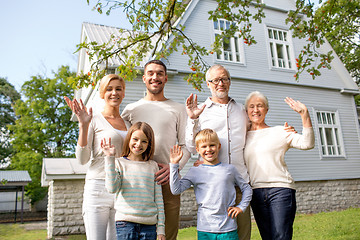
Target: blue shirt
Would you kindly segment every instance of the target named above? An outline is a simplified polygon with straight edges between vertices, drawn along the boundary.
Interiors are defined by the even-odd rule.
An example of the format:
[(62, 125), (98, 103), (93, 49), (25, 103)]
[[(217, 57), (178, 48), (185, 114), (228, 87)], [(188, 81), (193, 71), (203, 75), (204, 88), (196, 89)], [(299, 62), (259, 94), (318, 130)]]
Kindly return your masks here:
[(220, 163), (216, 165), (207, 165), (203, 164), (197, 167), (191, 167), (187, 174), (181, 179), (178, 173), (179, 165), (170, 163), (170, 187), (173, 194), (179, 194), (189, 188), (193, 185), (198, 206), (197, 223), (197, 230), (206, 232), (221, 233), (232, 231), (237, 229), (236, 218), (233, 219), (228, 216), (228, 208), (235, 205), (236, 194), (235, 185), (239, 187), (243, 193), (241, 202), (235, 207), (239, 207), (244, 212), (252, 197), (252, 190), (249, 184), (244, 181), (234, 166), (226, 163)]

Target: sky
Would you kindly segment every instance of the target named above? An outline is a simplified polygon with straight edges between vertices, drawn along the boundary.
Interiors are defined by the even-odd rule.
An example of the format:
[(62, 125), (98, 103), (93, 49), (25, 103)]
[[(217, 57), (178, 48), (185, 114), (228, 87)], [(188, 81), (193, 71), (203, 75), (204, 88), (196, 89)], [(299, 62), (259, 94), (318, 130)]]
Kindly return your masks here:
[(53, 72), (57, 72), (58, 68), (63, 65), (68, 65), (72, 71), (77, 71), (77, 66), (78, 54), (74, 53), (76, 50), (76, 45), (80, 43), (81, 27), (83, 22), (87, 22), (125, 28), (131, 28), (125, 22), (122, 12), (115, 12), (109, 16), (105, 14), (100, 14), (92, 9), (96, 1), (90, 0), (90, 5), (88, 5), (86, 0), (0, 0), (1, 4), (0, 11), (0, 77), (6, 78), (19, 92), (24, 82), (31, 80), (31, 76), (35, 76), (39, 75), (49, 77), (53, 77)]

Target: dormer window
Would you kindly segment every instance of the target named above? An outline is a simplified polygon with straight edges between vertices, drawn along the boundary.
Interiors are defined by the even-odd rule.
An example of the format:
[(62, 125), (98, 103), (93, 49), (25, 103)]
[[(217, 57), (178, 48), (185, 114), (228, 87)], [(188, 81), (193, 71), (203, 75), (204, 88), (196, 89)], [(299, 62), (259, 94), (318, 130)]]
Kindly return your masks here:
[(271, 66), (275, 68), (290, 69), (294, 69), (294, 65), (293, 61), (294, 61), (292, 46), (291, 41), (291, 36), (289, 32), (284, 30), (268, 27), (267, 29), (268, 33), (267, 33), (269, 45), (271, 64)]
[[(221, 54), (216, 54), (216, 59), (220, 61), (225, 61), (237, 63), (245, 63), (244, 58), (244, 53), (241, 39), (238, 37), (239, 33), (236, 33), (234, 37), (228, 38), (224, 37), (222, 42), (223, 48)], [(221, 19), (217, 19), (219, 20), (213, 21), (213, 24), (215, 36), (217, 36), (221, 35), (224, 30), (229, 29), (232, 24), (236, 24), (229, 21)]]

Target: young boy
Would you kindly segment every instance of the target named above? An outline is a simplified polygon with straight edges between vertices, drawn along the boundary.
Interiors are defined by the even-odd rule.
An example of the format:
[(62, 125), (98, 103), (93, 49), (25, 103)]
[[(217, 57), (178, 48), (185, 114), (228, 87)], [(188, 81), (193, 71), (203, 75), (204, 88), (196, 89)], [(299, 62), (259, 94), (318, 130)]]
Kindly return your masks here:
[[(195, 138), (196, 149), (202, 158), (204, 163), (196, 167), (191, 167), (185, 177), (181, 178), (178, 173), (179, 167), (179, 162), (182, 156), (182, 151), (180, 147), (176, 145), (170, 151), (170, 187), (173, 194), (179, 194), (189, 188), (193, 185), (198, 206), (197, 222), (198, 240), (210, 239), (209, 240), (215, 239), (238, 240), (237, 226), (235, 217), (240, 213), (245, 211), (248, 206), (252, 196), (252, 190), (249, 184), (244, 181), (233, 165), (222, 163), (218, 158), (219, 151), (221, 146), (219, 139), (215, 131), (208, 129), (204, 129), (197, 134)], [(236, 193), (235, 184), (239, 187), (243, 194), (241, 202), (235, 206)]]

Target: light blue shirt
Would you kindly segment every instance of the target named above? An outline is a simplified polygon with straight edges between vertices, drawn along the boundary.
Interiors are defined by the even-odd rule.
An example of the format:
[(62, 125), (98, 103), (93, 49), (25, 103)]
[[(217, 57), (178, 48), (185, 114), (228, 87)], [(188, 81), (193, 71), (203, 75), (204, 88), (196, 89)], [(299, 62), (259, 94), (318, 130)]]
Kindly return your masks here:
[(218, 136), (221, 144), (221, 148), (219, 154), (219, 158), (221, 162), (234, 165), (245, 181), (249, 183), (249, 177), (243, 155), (245, 144), (248, 122), (248, 118), (244, 107), (241, 103), (237, 103), (232, 97), (227, 104), (222, 104), (214, 102), (209, 98), (199, 106), (200, 108), (203, 104), (207, 105), (204, 110), (197, 119), (193, 120), (188, 117), (185, 136), (186, 147), (191, 153), (195, 154), (196, 152), (194, 137), (200, 130), (207, 128), (214, 130)]
[(227, 212), (228, 208), (235, 205), (236, 194), (235, 185), (239, 187), (242, 192), (242, 201), (235, 207), (239, 207), (244, 212), (252, 198), (252, 190), (249, 184), (244, 181), (234, 166), (226, 163), (220, 163), (216, 165), (207, 165), (203, 164), (197, 167), (191, 167), (187, 174), (181, 179), (178, 173), (179, 165), (170, 163), (170, 187), (173, 194), (179, 194), (189, 188), (193, 185), (198, 206), (197, 221), (197, 230), (200, 231), (218, 233), (223, 233), (236, 230), (237, 229), (236, 218), (229, 217)]

